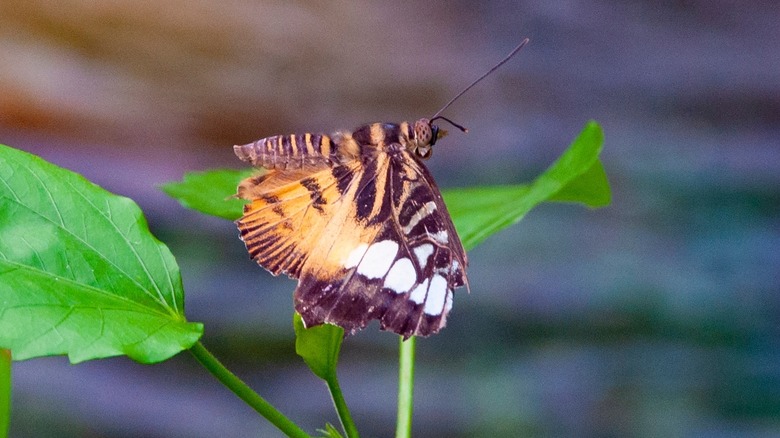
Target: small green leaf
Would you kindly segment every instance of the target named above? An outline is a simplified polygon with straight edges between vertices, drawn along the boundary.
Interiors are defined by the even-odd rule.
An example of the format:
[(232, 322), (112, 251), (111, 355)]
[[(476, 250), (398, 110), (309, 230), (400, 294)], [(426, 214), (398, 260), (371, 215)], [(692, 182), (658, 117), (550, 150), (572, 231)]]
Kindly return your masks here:
[(334, 426), (327, 422), (324, 429), (320, 429), (316, 430), (320, 433), (320, 438), (343, 438), (343, 436)]
[(107, 192), (79, 175), (51, 164), (31, 154), (0, 145), (0, 348), (12, 349), (14, 359), (25, 359), (39, 356), (67, 354), (72, 362), (125, 354), (138, 361), (148, 363), (161, 361), (193, 345), (202, 335), (202, 324), (187, 322), (184, 316), (183, 293), (179, 269), (170, 251), (150, 233), (141, 211), (133, 201)]
[(600, 128), (596, 122), (589, 122), (581, 133), (559, 159), (541, 175), (529, 185), (515, 185), (454, 189), (443, 192), (444, 198), (465, 248), (472, 249), (491, 235), (517, 222), (535, 206), (545, 201), (557, 201), (578, 202), (593, 207), (609, 204), (610, 194), (609, 186), (602, 165), (597, 159), (602, 147), (603, 135)]
[(296, 353), (301, 356), (313, 373), (322, 379), (328, 381), (335, 378), (339, 352), (344, 336), (344, 330), (337, 326), (326, 324), (305, 328), (300, 314), (294, 313), (294, 328), (296, 335)]
[(605, 171), (601, 162), (597, 160), (589, 169), (571, 181), (559, 191), (550, 197), (548, 201), (571, 202), (580, 203), (592, 208), (597, 208), (609, 205), (611, 201), (611, 193)]
[(300, 315), (296, 312), (293, 320), (296, 337), (296, 353), (301, 356), (312, 372), (326, 382), (334, 404), (347, 437), (355, 437), (359, 436), (357, 429), (348, 408), (339, 384), (336, 371), (339, 353), (344, 336), (344, 330), (338, 326), (327, 324), (306, 328)]
[(185, 174), (181, 182), (172, 182), (162, 185), (161, 189), (170, 196), (178, 200), (184, 206), (206, 214), (231, 220), (238, 219), (242, 213), (245, 201), (234, 197), (239, 182), (252, 174), (253, 170), (244, 170), (240, 171), (223, 169), (204, 172), (192, 172)]

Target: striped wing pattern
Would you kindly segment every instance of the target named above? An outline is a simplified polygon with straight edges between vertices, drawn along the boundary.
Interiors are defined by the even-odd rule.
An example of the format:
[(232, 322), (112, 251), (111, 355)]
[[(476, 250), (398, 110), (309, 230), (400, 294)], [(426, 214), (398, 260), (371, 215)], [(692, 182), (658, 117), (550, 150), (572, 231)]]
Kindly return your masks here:
[(377, 319), (381, 328), (405, 336), (425, 336), (438, 332), (444, 325), (452, 305), (454, 289), (467, 283), (465, 272), (467, 258), (436, 185), (428, 171), (406, 144), (415, 136), (405, 124), (368, 124), (350, 133), (340, 132), (331, 137), (306, 135), (272, 137), (235, 148), (238, 157), (269, 170), (266, 174), (242, 181), (237, 196), (250, 200), (237, 224), (251, 257), (273, 274), (284, 273), (299, 280), (295, 293), (295, 307), (308, 327), (328, 322), (342, 327), (351, 334)]

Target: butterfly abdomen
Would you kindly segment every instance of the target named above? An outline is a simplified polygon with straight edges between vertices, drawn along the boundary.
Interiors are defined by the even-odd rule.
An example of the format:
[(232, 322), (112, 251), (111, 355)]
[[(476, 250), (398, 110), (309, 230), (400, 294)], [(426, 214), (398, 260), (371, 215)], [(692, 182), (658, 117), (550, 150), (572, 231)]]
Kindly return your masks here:
[(308, 165), (316, 165), (333, 159), (337, 149), (328, 135), (304, 133), (306, 134), (272, 136), (261, 139), (249, 144), (234, 146), (234, 152), (242, 160), (250, 163), (255, 166), (260, 166), (268, 169), (289, 170), (300, 169)]
[(332, 136), (311, 133), (273, 136), (264, 138), (248, 144), (234, 146), (234, 152), (240, 159), (253, 165), (271, 170), (298, 170), (308, 166), (342, 164), (347, 161), (361, 157), (373, 156), (378, 148), (384, 148), (388, 146), (401, 145), (406, 149), (408, 140), (414, 138), (414, 133), (406, 121), (400, 124), (376, 123), (364, 125), (352, 131), (337, 131)]

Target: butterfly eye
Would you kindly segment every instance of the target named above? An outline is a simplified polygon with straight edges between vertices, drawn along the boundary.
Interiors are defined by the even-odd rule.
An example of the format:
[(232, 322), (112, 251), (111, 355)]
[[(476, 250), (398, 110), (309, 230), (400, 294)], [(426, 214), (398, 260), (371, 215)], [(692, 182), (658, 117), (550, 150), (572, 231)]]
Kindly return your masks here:
[(429, 144), (431, 146), (435, 145), (436, 142), (439, 137), (439, 127), (436, 125), (431, 125), (432, 134), (431, 139)]
[(416, 142), (418, 146), (430, 145), (433, 138), (432, 127), (430, 123), (427, 119), (421, 119), (416, 121), (414, 125), (414, 130)]

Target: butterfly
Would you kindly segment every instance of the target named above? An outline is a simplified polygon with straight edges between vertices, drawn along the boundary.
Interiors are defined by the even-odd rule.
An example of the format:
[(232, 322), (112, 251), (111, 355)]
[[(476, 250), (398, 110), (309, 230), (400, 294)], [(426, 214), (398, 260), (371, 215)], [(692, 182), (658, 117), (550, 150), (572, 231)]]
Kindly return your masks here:
[(361, 126), (352, 131), (338, 131), (331, 135), (306, 133), (266, 137), (249, 144), (234, 146), (234, 152), (240, 159), (267, 171), (241, 181), (236, 197), (247, 200), (243, 215), (236, 223), (251, 258), (274, 275), (284, 274), (299, 281), (294, 296), (294, 305), (306, 327), (327, 323), (339, 326), (351, 335), (377, 319), (381, 328), (405, 337), (431, 335), (443, 328), (452, 307), (455, 288), (469, 285), (466, 274), (468, 259), (435, 181), (422, 161), (431, 157), (433, 145), (447, 133), (432, 122), (441, 118), (465, 132), (464, 128), (439, 114), (470, 88), (509, 59), (527, 43), (527, 38), (503, 60), (461, 92), (430, 119), (422, 118), (413, 123), (374, 123)]

